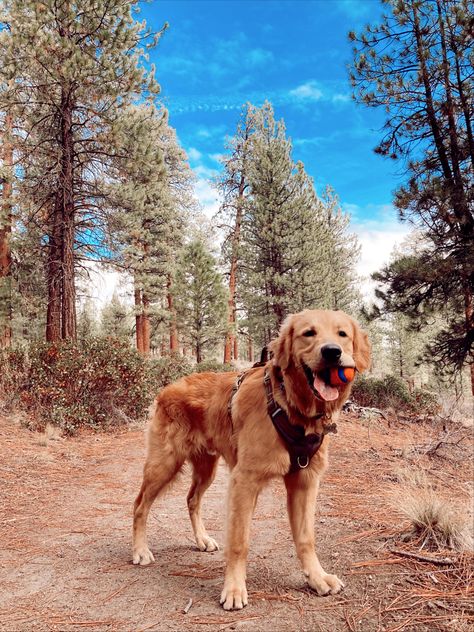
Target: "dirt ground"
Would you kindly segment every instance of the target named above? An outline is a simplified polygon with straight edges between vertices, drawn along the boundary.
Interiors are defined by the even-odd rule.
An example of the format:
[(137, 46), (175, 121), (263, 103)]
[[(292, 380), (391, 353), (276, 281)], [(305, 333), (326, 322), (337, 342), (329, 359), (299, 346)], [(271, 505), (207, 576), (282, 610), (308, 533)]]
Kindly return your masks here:
[[(224, 552), (202, 553), (195, 547), (185, 502), (190, 476), (186, 471), (162, 501), (154, 505), (149, 521), (149, 542), (157, 562), (145, 568), (131, 564), (131, 508), (140, 485), (144, 448), (143, 429), (122, 430), (114, 434), (84, 434), (75, 438), (53, 440), (25, 429), (17, 422), (0, 417), (0, 630), (14, 631), (79, 630), (179, 630), (320, 631), (381, 632), (449, 630), (465, 631), (474, 629), (472, 557), (452, 555), (453, 565), (440, 565), (402, 557), (392, 550), (418, 551), (414, 545), (400, 541), (406, 524), (393, 505), (393, 491), (401, 486), (396, 471), (415, 462), (426, 469), (443, 494), (466, 503), (472, 490), (472, 437), (466, 428), (458, 445), (441, 446), (430, 456), (424, 453), (435, 444), (439, 429), (375, 420), (364, 422), (348, 415), (340, 422), (338, 435), (331, 439), (331, 466), (322, 484), (315, 522), (318, 553), (325, 569), (342, 577), (347, 587), (341, 595), (319, 598), (306, 587), (294, 550), (286, 515), (284, 489), (278, 481), (261, 494), (254, 519), (248, 569), (249, 606), (240, 612), (224, 612), (217, 603), (223, 579)], [(209, 533), (223, 545), (228, 470), (221, 464), (217, 479), (204, 498), (204, 514)], [(187, 614), (183, 612), (192, 598), (192, 604)]]

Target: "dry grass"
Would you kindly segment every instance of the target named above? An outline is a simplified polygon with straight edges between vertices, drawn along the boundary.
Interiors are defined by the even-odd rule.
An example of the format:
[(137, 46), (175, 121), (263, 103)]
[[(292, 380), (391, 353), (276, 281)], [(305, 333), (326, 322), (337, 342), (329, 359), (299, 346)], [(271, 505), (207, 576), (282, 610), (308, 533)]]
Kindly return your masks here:
[(395, 506), (400, 513), (410, 520), (412, 530), (404, 536), (406, 540), (417, 540), (420, 544), (420, 549), (426, 548), (434, 550), (439, 550), (447, 548), (459, 551), (472, 550), (473, 546), (472, 521), (467, 510), (444, 499), (433, 487), (424, 471), (420, 469), (413, 468), (402, 470), (397, 474), (403, 488), (394, 493)]
[(36, 443), (41, 446), (45, 447), (48, 446), (50, 441), (56, 441), (62, 438), (61, 431), (59, 428), (52, 425), (48, 423), (45, 428), (44, 432), (38, 433)]

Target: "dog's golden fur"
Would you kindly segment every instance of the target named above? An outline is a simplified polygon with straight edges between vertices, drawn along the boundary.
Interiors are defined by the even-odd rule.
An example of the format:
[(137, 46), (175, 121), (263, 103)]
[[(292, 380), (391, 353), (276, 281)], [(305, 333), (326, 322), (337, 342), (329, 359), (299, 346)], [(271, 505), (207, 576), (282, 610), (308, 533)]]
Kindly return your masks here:
[[(148, 450), (141, 490), (135, 502), (134, 514), (133, 563), (145, 565), (155, 560), (146, 543), (146, 520), (152, 503), (165, 489), (186, 461), (192, 463), (193, 477), (187, 499), (190, 517), (198, 548), (204, 551), (215, 551), (219, 546), (207, 533), (200, 515), (201, 497), (214, 479), (219, 456), (223, 457), (231, 470), (226, 551), (227, 564), (221, 602), (225, 609), (241, 608), (247, 604), (246, 563), (252, 515), (260, 489), (273, 477), (283, 477), (287, 490), (289, 519), (296, 549), (309, 585), (320, 595), (339, 592), (344, 586), (337, 576), (326, 573), (321, 567), (314, 548), (314, 512), (320, 477), (327, 465), (329, 440), (327, 436), (307, 468), (291, 473), (289, 455), (268, 414), (262, 367), (249, 370), (239, 389), (233, 398), (230, 417), (228, 407), (237, 373), (207, 373), (190, 375), (163, 389), (157, 398), (155, 411), (148, 430)], [(312, 388), (303, 367), (316, 373), (327, 366), (321, 350), (326, 345), (338, 345), (342, 353), (338, 361), (341, 366), (355, 366), (359, 372), (366, 370), (370, 362), (370, 345), (366, 335), (352, 318), (340, 311), (307, 310), (286, 319), (276, 340), (271, 343), (273, 358), (267, 364), (271, 377), (275, 401), (286, 411), (291, 422), (305, 426), (307, 432), (322, 432), (324, 424), (336, 421), (340, 410), (350, 391), (351, 384), (340, 386), (336, 401), (324, 401)], [(283, 376), (284, 390), (278, 387)]]

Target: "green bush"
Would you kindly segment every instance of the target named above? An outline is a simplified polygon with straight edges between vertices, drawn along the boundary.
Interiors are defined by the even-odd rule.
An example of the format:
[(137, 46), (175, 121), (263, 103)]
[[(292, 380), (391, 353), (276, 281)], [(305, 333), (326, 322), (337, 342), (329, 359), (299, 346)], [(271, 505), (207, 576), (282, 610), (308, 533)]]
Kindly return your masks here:
[(194, 373), (213, 372), (231, 372), (237, 370), (230, 364), (226, 363), (224, 364), (214, 360), (206, 360), (202, 362), (195, 365), (192, 370)]
[(423, 412), (427, 414), (434, 415), (440, 412), (441, 406), (438, 397), (434, 392), (419, 388), (415, 388), (413, 392), (413, 396), (415, 403), (416, 408)]
[(78, 345), (70, 342), (34, 344), (30, 346), (26, 388), (22, 389), (21, 398), (25, 408), (44, 423), (50, 422), (72, 435), (80, 426), (88, 426), (96, 429), (108, 427), (121, 422), (143, 418), (151, 400), (147, 362), (125, 342), (111, 338), (91, 338)]
[(362, 406), (382, 408), (387, 408), (392, 407), (396, 409), (404, 408), (405, 409), (410, 408), (414, 403), (407, 386), (403, 380), (395, 376), (386, 376), (380, 379), (376, 378), (358, 376), (354, 384), (351, 397), (357, 403)]
[(432, 392), (421, 389), (415, 389), (411, 394), (406, 383), (400, 378), (396, 376), (388, 375), (383, 378), (377, 378), (358, 376), (354, 384), (351, 397), (356, 403), (362, 406), (381, 408), (381, 409), (392, 408), (396, 410), (403, 410), (411, 412), (419, 412), (427, 414), (435, 414), (439, 409), (439, 404), (436, 395)]
[(193, 367), (185, 357), (179, 354), (173, 354), (157, 359), (151, 359), (149, 365), (150, 381), (151, 387), (155, 395), (158, 390), (184, 376), (192, 373)]
[(21, 347), (17, 348), (0, 350), (0, 395), (3, 402), (7, 404), (7, 408), (11, 406), (14, 401), (18, 399), (20, 391), (26, 386), (27, 378), (29, 367), (29, 361), (26, 347)]

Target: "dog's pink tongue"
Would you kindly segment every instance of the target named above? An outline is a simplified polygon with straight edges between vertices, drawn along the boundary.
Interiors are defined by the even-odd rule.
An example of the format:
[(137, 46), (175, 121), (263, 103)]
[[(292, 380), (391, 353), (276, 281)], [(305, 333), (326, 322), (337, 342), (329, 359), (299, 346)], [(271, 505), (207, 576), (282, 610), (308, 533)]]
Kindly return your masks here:
[(337, 388), (325, 383), (317, 374), (314, 379), (314, 387), (325, 401), (332, 401), (338, 398), (339, 392)]

